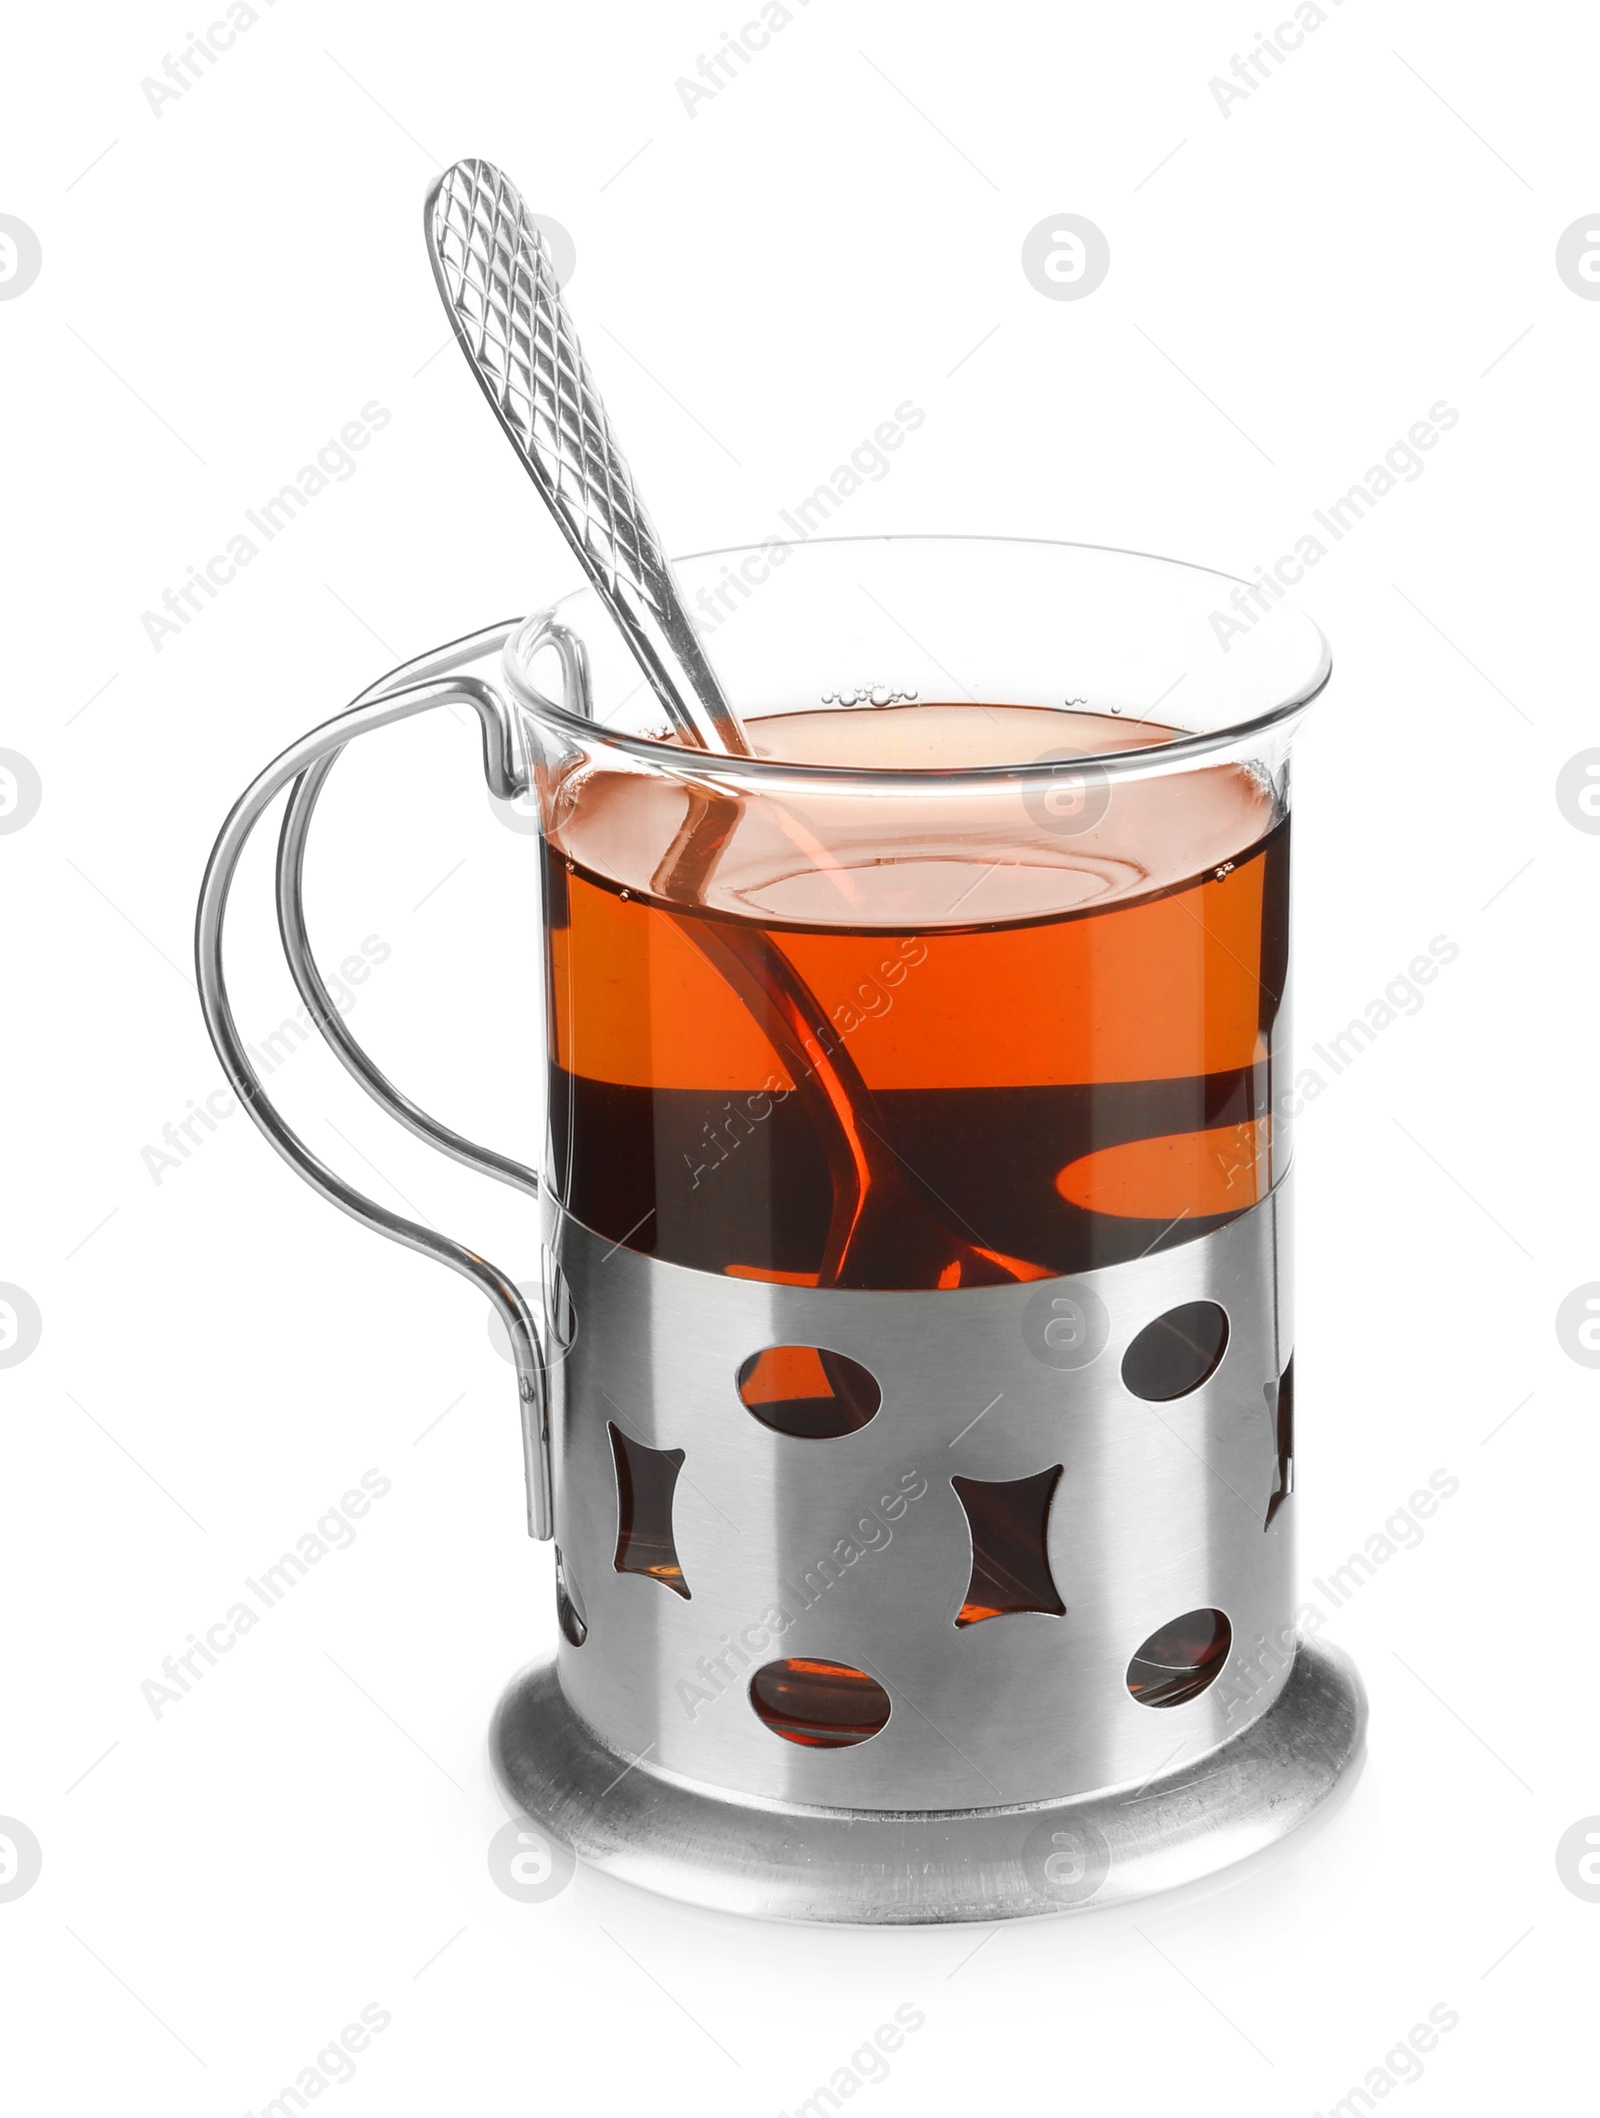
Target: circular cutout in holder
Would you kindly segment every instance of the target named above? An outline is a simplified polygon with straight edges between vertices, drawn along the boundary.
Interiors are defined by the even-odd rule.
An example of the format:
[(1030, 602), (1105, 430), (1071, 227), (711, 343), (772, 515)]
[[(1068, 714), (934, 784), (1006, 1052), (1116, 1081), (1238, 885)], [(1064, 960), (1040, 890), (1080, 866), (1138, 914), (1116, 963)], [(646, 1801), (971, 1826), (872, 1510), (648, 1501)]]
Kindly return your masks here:
[(1129, 1692), (1142, 1705), (1157, 1708), (1173, 1707), (1197, 1696), (1212, 1684), (1225, 1665), (1231, 1645), (1231, 1625), (1226, 1615), (1213, 1608), (1198, 1608), (1177, 1617), (1151, 1635), (1131, 1658), (1126, 1679)]
[(868, 1673), (848, 1665), (810, 1658), (775, 1660), (756, 1671), (748, 1690), (754, 1710), (768, 1728), (786, 1740), (807, 1748), (842, 1748), (863, 1742), (878, 1734), (890, 1718), (891, 1702), (885, 1690)]
[(803, 1345), (778, 1345), (753, 1354), (738, 1370), (737, 1385), (741, 1400), (755, 1418), (772, 1430), (798, 1439), (836, 1439), (866, 1426), (881, 1407), (881, 1390), (871, 1372), (855, 1360), (830, 1349)]
[(1122, 1381), (1132, 1394), (1149, 1402), (1167, 1402), (1191, 1393), (1212, 1376), (1222, 1359), (1228, 1342), (1229, 1323), (1226, 1311), (1216, 1302), (1201, 1300), (1180, 1305), (1159, 1316), (1138, 1334), (1128, 1348), (1122, 1363)]

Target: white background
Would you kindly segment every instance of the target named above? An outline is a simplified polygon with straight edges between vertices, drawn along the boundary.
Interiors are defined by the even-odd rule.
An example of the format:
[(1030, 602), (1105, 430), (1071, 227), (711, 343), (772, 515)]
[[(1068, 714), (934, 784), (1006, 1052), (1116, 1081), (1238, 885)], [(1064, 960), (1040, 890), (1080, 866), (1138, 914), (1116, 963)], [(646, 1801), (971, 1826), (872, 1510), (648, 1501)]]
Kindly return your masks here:
[[(43, 807), (0, 846), (9, 1027), (0, 1276), (39, 1305), (39, 1349), (0, 1375), (1, 1810), (38, 1836), (42, 1876), (0, 1910), (1, 2066), (20, 2110), (258, 2111), (372, 2001), (393, 2017), (334, 2097), (340, 2109), (793, 2111), (903, 2002), (927, 2018), (865, 2098), (875, 2108), (1323, 2112), (1442, 2001), (1461, 2017), (1399, 2100), (1453, 2112), (1573, 2106), (1584, 2078), (1600, 1909), (1562, 1886), (1556, 1842), (1599, 1806), (1593, 1704), (1594, 1375), (1557, 1343), (1556, 1307), (1600, 1272), (1590, 1114), (1595, 838), (1562, 818), (1555, 775), (1599, 738), (1593, 662), (1596, 305), (1557, 277), (1555, 242), (1596, 200), (1590, 11), (1349, 0), (1227, 116), (1208, 87), (1277, 15), (1223, 4), (954, 9), (812, 0), (734, 83), (688, 115), (673, 84), (745, 16), (698, 5), (277, 4), (158, 116), (141, 88), (207, 13), (93, 0), (12, 26), (0, 206), (38, 233), (43, 272), (0, 316), (6, 383), (7, 746), (37, 768)], [(1441, 398), (1461, 419), (1298, 592), (1335, 643), (1336, 677), (1297, 750), (1297, 941), (1300, 1050), (1335, 1033), (1438, 934), (1460, 958), (1311, 1108), (1299, 1127), (1300, 1558), (1308, 1592), (1441, 1468), (1461, 1489), (1331, 1620), (1371, 1688), (1371, 1763), (1322, 1834), (1196, 1898), (989, 1932), (798, 1932), (697, 1914), (585, 1875), (543, 1906), (497, 1892), (484, 1853), (501, 1819), (482, 1734), (501, 1684), (554, 1637), (549, 1551), (524, 1539), (513, 1387), (472, 1290), (329, 1211), (235, 1114), (156, 1181), (143, 1151), (221, 1083), (190, 983), (190, 923), (204, 857), (226, 807), (267, 757), (406, 655), (545, 600), (571, 566), (452, 348), (422, 251), (420, 201), (434, 171), (469, 153), (498, 160), (577, 243), (571, 305), (667, 542), (684, 550), (762, 535), (906, 397), (928, 418), (837, 527), (1010, 531), (1158, 550), (1248, 574), (1273, 560)], [(442, 716), (374, 741), (335, 778), (309, 863), (312, 927), (330, 959), (377, 934), (393, 953), (359, 993), (354, 1029), (415, 1098), (478, 1138), (533, 1156), (539, 1053), (530, 841), (493, 822), (469, 732)], [(318, 1047), (273, 1081), (289, 1113), (340, 1166), (526, 1277), (536, 1254), (530, 1214), (391, 1129)], [(159, 1720), (139, 1687), (372, 1466), (393, 1481), (359, 1532)], [(372, 399), (393, 414), (357, 464), (157, 653), (140, 620)], [(240, 882), (233, 980), (247, 1035), (292, 1012), (258, 847)], [(1044, 300), (1020, 270), (1027, 231), (1071, 211), (1107, 232), (1111, 274), (1090, 299)]]

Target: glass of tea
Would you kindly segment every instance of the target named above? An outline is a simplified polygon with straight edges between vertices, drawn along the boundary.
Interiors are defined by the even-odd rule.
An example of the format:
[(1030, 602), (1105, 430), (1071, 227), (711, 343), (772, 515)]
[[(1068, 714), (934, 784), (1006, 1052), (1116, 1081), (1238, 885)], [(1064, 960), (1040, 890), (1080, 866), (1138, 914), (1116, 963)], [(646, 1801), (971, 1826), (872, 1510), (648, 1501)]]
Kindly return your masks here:
[[(1348, 1782), (1365, 1726), (1360, 1679), (1294, 1595), (1294, 1338), (1289, 1296), (1289, 743), (1331, 668), (1325, 640), (1266, 574), (1249, 583), (1161, 559), (1036, 540), (889, 536), (769, 542), (678, 562), (680, 584), (748, 738), (749, 754), (708, 753), (680, 739), (591, 589), (406, 665), (264, 769), (224, 824), (203, 891), (197, 946), (203, 1008), (230, 1081), (278, 1153), (345, 1212), (479, 1285), (512, 1333), (534, 1533), (556, 1541), (553, 1647), (505, 1691), (490, 1740), (503, 1793), (530, 1826), (604, 1871), (706, 1906), (802, 1920), (894, 1922), (992, 1919), (1120, 1902), (1208, 1873), (1280, 1839)], [(489, 784), (540, 858), (546, 1028), (537, 1170), (467, 1143), (402, 1097), (352, 1040), (311, 958), (300, 891), (306, 828), (326, 774), (353, 737), (449, 703), (477, 712)], [(231, 1012), (221, 965), (222, 915), (245, 838), (277, 794), (292, 788), (278, 855), (280, 926), (301, 997), (347, 1068), (403, 1125), (537, 1201), (543, 1287), (533, 1296), (474, 1251), (370, 1201), (323, 1164), (272, 1108)]]

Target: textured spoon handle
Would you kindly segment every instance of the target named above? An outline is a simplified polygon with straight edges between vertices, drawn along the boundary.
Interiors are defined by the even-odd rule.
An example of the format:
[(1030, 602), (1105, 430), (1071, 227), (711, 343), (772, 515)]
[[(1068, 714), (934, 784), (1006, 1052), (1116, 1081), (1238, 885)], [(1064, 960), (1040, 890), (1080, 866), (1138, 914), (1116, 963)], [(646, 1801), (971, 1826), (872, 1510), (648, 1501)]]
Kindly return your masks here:
[(492, 163), (468, 159), (448, 169), (430, 191), (424, 216), (434, 275), (470, 366), (519, 454), (590, 578), (606, 601), (665, 710), (683, 737), (706, 749), (747, 754), (749, 746), (689, 621), (673, 572), (637, 493), (562, 301), (550, 254), (518, 190)]

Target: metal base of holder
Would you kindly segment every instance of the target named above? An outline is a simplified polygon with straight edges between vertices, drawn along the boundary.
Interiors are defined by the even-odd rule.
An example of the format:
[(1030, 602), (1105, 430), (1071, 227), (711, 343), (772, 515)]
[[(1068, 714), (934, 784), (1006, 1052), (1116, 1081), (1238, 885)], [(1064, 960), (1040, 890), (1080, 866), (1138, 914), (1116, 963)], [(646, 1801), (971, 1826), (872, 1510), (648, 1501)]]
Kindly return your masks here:
[(1362, 1753), (1366, 1719), (1365, 1693), (1350, 1659), (1325, 1643), (1302, 1641), (1288, 1680), (1271, 1706), (1233, 1739), (1143, 1785), (1025, 1807), (899, 1812), (824, 1809), (727, 1796), (618, 1756), (577, 1716), (561, 1692), (553, 1663), (534, 1664), (513, 1681), (498, 1707), (489, 1740), (495, 1771), (508, 1800), (606, 1874), (687, 1903), (748, 1916), (843, 1924), (983, 1922), (1113, 1905), (1201, 1879), (1283, 1839), (1319, 1807)]

